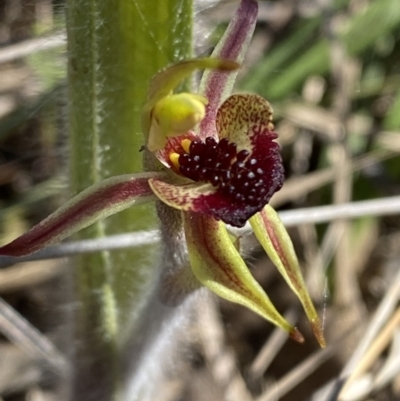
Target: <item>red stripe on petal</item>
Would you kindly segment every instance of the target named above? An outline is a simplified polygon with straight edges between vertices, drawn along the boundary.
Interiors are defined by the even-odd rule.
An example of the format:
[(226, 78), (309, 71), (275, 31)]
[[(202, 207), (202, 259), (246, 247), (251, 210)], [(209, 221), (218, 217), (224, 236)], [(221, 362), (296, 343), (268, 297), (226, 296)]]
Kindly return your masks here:
[[(242, 0), (220, 43), (213, 52), (212, 56), (235, 61), (241, 63), (243, 59), (254, 30), (258, 11), (258, 3), (254, 0)], [(199, 136), (203, 139), (210, 136), (217, 138), (217, 134), (215, 126), (215, 121), (218, 108), (222, 101), (231, 93), (236, 75), (236, 73), (228, 73), (217, 71), (206, 71), (203, 76), (200, 93), (206, 97), (209, 103), (206, 107), (206, 114), (199, 127)]]
[(194, 274), (201, 283), (218, 295), (230, 301), (235, 302), (247, 307), (288, 332), (290, 336), (298, 341), (302, 341), (302, 337), (298, 330), (290, 325), (279, 313), (261, 287), (254, 279), (240, 255), (234, 246), (223, 223), (217, 222), (213, 218), (196, 213), (183, 213), (184, 227), (192, 269)]
[[(222, 242), (221, 228), (218, 221), (209, 216), (205, 216), (200, 213), (187, 213), (184, 215), (185, 229), (185, 233), (189, 242), (194, 246), (199, 253), (206, 264), (209, 271), (209, 278), (213, 277), (216, 282), (222, 283), (228, 287), (234, 289), (250, 299), (253, 299), (254, 295), (236, 273), (229, 253), (225, 253), (226, 247)], [(240, 258), (239, 253), (236, 257)]]
[(116, 213), (132, 205), (138, 201), (144, 201), (153, 195), (147, 180), (151, 177), (155, 174), (141, 174), (137, 176), (128, 175), (111, 178), (82, 192), (33, 228), (25, 234), (8, 244), (0, 248), (0, 254), (10, 256), (23, 256), (34, 252), (46, 246), (57, 242), (101, 219)]

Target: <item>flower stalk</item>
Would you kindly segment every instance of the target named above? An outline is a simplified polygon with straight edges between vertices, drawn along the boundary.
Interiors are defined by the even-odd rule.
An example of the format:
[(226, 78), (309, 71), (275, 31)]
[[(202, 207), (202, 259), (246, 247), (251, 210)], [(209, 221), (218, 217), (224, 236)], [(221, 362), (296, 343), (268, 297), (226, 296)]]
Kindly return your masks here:
[[(145, 102), (150, 78), (158, 71), (173, 62), (191, 57), (192, 41), (192, 0), (131, 0), (69, 0), (67, 6), (69, 85), (69, 116), (71, 145), (70, 168), (71, 191), (74, 195), (109, 177), (142, 171), (142, 155), (138, 151), (144, 143), (141, 127), (141, 110)], [(114, 252), (104, 251), (97, 254), (76, 257), (73, 263), (77, 296), (76, 300), (80, 306), (76, 314), (76, 363), (72, 399), (121, 400), (122, 373), (120, 364), (122, 343), (127, 336), (134, 335), (140, 313), (156, 281), (158, 265), (148, 254), (154, 252), (151, 247)], [(148, 229), (155, 226), (154, 211), (146, 205), (128, 209), (105, 220), (101, 220), (80, 233), (78, 238), (94, 238), (117, 233)]]

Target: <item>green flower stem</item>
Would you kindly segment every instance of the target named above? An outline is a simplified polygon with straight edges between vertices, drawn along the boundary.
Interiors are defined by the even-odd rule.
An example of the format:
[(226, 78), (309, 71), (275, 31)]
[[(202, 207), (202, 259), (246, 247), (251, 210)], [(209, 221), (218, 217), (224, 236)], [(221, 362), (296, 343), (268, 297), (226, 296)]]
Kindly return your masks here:
[[(144, 142), (141, 130), (141, 108), (145, 102), (148, 83), (150, 79), (158, 70), (175, 61), (190, 57), (192, 36), (192, 0), (69, 0), (67, 11), (69, 91), (69, 115), (71, 142), (70, 176), (72, 193), (76, 194), (93, 184), (111, 176), (142, 171), (142, 159), (139, 149)], [(77, 299), (79, 306), (76, 316), (77, 365), (75, 371), (72, 399), (120, 400), (122, 384), (120, 363), (123, 343), (133, 333), (157, 277), (157, 261), (151, 256), (152, 248), (148, 247), (138, 250), (103, 251), (97, 254), (77, 257), (74, 262)], [(150, 228), (155, 224), (154, 211), (148, 207), (135, 207), (94, 225), (82, 232), (80, 238), (96, 238), (101, 236)]]

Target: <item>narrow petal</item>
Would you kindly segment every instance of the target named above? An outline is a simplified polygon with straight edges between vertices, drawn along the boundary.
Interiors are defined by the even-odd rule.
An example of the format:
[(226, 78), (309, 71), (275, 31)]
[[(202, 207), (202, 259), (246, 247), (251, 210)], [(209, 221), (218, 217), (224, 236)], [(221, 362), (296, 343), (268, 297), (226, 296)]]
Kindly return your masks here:
[(277, 267), (279, 271), (293, 291), (299, 298), (304, 308), (313, 329), (315, 336), (322, 348), (326, 346), (321, 323), (307, 290), (295, 252), (290, 238), (278, 215), (273, 208), (267, 205), (262, 212), (258, 213), (249, 220), (256, 236), (272, 261)]
[[(212, 53), (212, 57), (218, 57), (224, 59), (233, 60), (241, 64), (243, 60), (255, 28), (258, 10), (258, 4), (256, 0), (242, 0), (224, 35)], [(203, 139), (209, 136), (217, 138), (217, 133), (215, 127), (215, 119), (218, 108), (224, 99), (231, 93), (237, 74), (233, 73), (227, 74), (220, 71), (205, 71), (201, 81), (199, 93), (207, 98), (209, 102), (206, 108), (206, 115), (200, 124), (199, 131), (199, 136)]]
[(207, 210), (202, 208), (201, 203), (198, 206), (199, 201), (204, 197), (214, 194), (216, 191), (211, 184), (203, 184), (195, 183), (183, 185), (178, 185), (166, 182), (166, 181), (155, 178), (149, 180), (149, 184), (155, 195), (163, 202), (173, 208), (184, 211), (194, 211), (207, 213)]
[(148, 184), (149, 178), (164, 175), (157, 173), (143, 173), (141, 174), (123, 175), (110, 178), (92, 186), (73, 198), (52, 214), (29, 231), (8, 244), (0, 248), (0, 255), (21, 256), (32, 253), (48, 245), (56, 243), (90, 225), (97, 221), (119, 212), (136, 204), (147, 202), (155, 198)]
[(196, 213), (184, 213), (184, 226), (191, 266), (194, 274), (200, 282), (219, 296), (228, 300), (245, 306), (284, 330), (295, 340), (302, 342), (303, 338), (299, 331), (288, 323), (275, 308), (266, 294), (252, 276), (231, 240), (223, 223), (219, 222), (212, 218)]

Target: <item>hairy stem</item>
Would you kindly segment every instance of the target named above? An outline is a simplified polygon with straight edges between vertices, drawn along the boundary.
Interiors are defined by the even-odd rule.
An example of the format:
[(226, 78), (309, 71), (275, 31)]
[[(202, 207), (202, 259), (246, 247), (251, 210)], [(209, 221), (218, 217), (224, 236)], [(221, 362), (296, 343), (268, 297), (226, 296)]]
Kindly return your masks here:
[[(143, 142), (140, 126), (140, 113), (146, 98), (147, 85), (153, 74), (170, 63), (189, 56), (191, 51), (192, 0), (108, 0), (68, 0), (67, 13), (68, 50), (71, 152), (71, 166), (70, 177), (72, 193), (77, 193), (93, 184), (111, 176), (135, 172), (142, 170), (142, 162), (139, 150)], [(149, 296), (157, 280), (157, 264), (153, 257), (154, 249), (145, 247), (139, 250), (102, 251), (97, 254), (77, 257), (74, 262), (75, 270), (76, 295), (79, 306), (76, 315), (76, 363), (72, 399), (120, 400), (122, 387), (121, 356), (126, 339), (134, 333)], [(126, 211), (94, 225), (83, 231), (80, 238), (95, 238), (113, 234), (150, 228), (155, 222), (153, 209), (138, 207)]]

